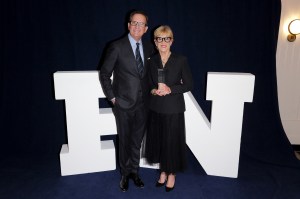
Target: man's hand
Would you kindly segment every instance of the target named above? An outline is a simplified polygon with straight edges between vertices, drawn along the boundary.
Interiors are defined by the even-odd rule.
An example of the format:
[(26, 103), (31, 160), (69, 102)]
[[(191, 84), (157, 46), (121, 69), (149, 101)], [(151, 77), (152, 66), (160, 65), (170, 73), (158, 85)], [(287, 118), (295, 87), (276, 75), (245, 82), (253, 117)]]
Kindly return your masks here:
[(114, 106), (115, 104), (116, 99), (114, 98), (109, 101), (111, 101)]

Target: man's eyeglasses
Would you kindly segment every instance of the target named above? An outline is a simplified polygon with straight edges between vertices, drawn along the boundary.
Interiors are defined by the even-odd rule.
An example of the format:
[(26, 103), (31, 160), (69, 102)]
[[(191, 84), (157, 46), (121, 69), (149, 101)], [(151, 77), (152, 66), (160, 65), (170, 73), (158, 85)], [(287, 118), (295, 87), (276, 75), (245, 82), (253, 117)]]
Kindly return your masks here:
[(164, 40), (167, 44), (168, 43), (172, 40), (172, 37), (156, 37), (155, 40), (159, 43), (163, 42)]
[(130, 20), (130, 25), (135, 26), (144, 27), (147, 25), (143, 22), (131, 21)]

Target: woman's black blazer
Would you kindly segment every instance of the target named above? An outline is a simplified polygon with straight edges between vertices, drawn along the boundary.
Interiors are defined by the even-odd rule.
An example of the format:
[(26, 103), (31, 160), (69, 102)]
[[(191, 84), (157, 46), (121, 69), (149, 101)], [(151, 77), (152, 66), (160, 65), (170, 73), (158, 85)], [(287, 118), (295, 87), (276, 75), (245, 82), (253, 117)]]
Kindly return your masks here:
[(150, 58), (149, 63), (149, 81), (151, 90), (158, 87), (158, 70), (159, 68), (164, 70), (165, 80), (165, 84), (171, 88), (171, 94), (165, 96), (151, 95), (150, 98), (150, 102), (149, 106), (150, 110), (154, 111), (158, 113), (167, 113), (165, 114), (185, 112), (185, 104), (183, 94), (184, 93), (192, 90), (193, 86), (193, 81), (191, 72), (189, 67), (188, 62), (186, 57), (181, 55), (172, 53), (169, 58), (163, 69), (162, 63), (159, 53)]

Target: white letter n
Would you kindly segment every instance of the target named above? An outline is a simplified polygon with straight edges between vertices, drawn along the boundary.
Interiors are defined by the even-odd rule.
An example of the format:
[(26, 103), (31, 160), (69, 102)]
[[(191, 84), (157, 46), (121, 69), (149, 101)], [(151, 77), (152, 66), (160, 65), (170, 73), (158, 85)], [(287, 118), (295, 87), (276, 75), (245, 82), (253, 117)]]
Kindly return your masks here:
[(245, 73), (217, 73), (209, 72), (207, 79), (207, 100), (212, 100), (211, 124), (208, 120), (199, 105), (190, 92), (185, 94), (186, 112), (185, 111), (186, 131), (186, 140), (187, 144), (208, 175), (231, 177), (236, 178), (238, 174), (240, 147), (244, 106), (244, 102), (252, 102), (254, 89), (254, 75)]

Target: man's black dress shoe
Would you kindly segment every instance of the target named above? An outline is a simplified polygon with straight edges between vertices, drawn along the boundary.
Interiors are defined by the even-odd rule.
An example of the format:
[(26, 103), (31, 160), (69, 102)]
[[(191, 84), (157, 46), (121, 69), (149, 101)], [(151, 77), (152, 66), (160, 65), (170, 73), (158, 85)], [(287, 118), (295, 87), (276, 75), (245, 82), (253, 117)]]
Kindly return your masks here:
[(128, 183), (129, 179), (128, 176), (122, 176), (120, 183), (120, 189), (124, 192), (126, 192), (128, 189), (129, 184)]
[(131, 172), (130, 177), (133, 181), (136, 186), (142, 188), (144, 187), (144, 184), (140, 178), (138, 174), (132, 173)]

